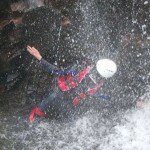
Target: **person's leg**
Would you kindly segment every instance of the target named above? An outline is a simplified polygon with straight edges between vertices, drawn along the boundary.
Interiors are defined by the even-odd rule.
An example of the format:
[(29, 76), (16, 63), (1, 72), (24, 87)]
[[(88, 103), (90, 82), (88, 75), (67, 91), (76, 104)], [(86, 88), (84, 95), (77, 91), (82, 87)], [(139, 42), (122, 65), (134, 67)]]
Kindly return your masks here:
[(51, 90), (51, 92), (44, 100), (43, 98), (42, 102), (37, 106), (40, 107), (43, 112), (46, 112), (48, 110), (46, 109), (50, 109), (49, 108), (53, 103), (54, 100), (57, 96), (58, 95), (61, 93), (58, 93), (58, 88), (54, 88), (52, 92)]
[(39, 108), (46, 114), (50, 117), (67, 116), (73, 111), (73, 107), (71, 99), (67, 99), (67, 95), (68, 93), (60, 91), (59, 89), (55, 89), (53, 93), (51, 94), (45, 99), (40, 103)]

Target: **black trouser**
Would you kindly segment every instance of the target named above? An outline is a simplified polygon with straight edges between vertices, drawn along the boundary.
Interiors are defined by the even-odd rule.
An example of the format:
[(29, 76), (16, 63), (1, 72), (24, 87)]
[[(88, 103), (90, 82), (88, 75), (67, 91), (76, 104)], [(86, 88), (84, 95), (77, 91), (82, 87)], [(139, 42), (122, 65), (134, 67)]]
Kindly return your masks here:
[(39, 105), (38, 107), (46, 114), (49, 116), (55, 116), (53, 117), (64, 115), (62, 116), (67, 115), (72, 112), (74, 108), (72, 104), (72, 99), (69, 99), (69, 96), (67, 96), (68, 92), (64, 92), (62, 91), (57, 87), (55, 87), (51, 93), (50, 93), (48, 97), (43, 100)]

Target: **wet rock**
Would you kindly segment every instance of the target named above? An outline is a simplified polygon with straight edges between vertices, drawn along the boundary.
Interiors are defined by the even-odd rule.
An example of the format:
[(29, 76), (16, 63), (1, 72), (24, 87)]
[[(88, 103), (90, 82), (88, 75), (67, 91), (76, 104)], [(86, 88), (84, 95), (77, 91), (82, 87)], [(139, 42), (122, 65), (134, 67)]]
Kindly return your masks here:
[(73, 5), (78, 1), (76, 0), (46, 0), (46, 3), (51, 3), (53, 7), (54, 7), (58, 9), (65, 9), (63, 8), (68, 9), (69, 9), (75, 6)]
[(16, 2), (11, 4), (10, 7), (12, 12), (18, 11), (22, 11), (25, 12), (31, 9), (38, 8), (36, 7), (41, 7), (45, 5), (44, 0), (25, 0), (27, 1), (22, 1)]
[(28, 30), (27, 32), (31, 32), (37, 35), (42, 34), (40, 33), (47, 34), (45, 33), (49, 34), (52, 34), (52, 31), (55, 30), (60, 27), (61, 18), (61, 14), (57, 11), (53, 9), (53, 10), (48, 8), (42, 7), (41, 8), (37, 8), (26, 13), (25, 14), (23, 19), (23, 23), (27, 26)]
[(55, 58), (58, 56), (55, 57), (56, 53), (57, 53), (58, 49), (60, 43), (59, 42), (61, 26), (61, 13), (53, 9), (42, 7), (40, 7), (26, 13), (25, 14), (23, 19), (23, 23), (24, 23), (26, 29), (25, 34), (25, 41), (27, 45), (35, 46), (38, 50), (39, 49), (44, 58), (48, 59), (51, 63), (53, 63), (55, 62)]
[(0, 77), (1, 81), (0, 82), (1, 87), (3, 87), (3, 91), (5, 90), (9, 90), (16, 86), (22, 79), (23, 78), (25, 77), (25, 71), (23, 65), (22, 66), (23, 60), (21, 52), (20, 54), (10, 56), (9, 53), (1, 53), (0, 62), (1, 60), (0, 67), (1, 65)]
[(24, 59), (23, 53), (24, 45), (22, 33), (23, 33), (22, 18), (23, 17), (18, 17), (20, 18), (15, 18), (10, 20), (3, 26), (0, 32), (1, 33), (0, 36), (1, 41), (0, 44), (1, 47), (0, 52), (0, 69), (1, 67), (0, 74), (0, 79), (1, 77), (0, 85), (2, 90), (0, 91), (4, 92), (8, 90), (10, 90), (17, 86), (22, 80), (25, 76), (25, 71), (23, 63)]
[(64, 16), (62, 19), (61, 24), (61, 26), (66, 27), (66, 26), (70, 26), (71, 24), (71, 20), (67, 17)]
[(10, 6), (10, 7), (12, 11), (12, 12), (17, 11), (24, 11), (30, 8), (29, 7), (29, 6), (27, 2), (19, 1), (21, 2), (12, 3)]
[(0, 30), (1, 30), (7, 25), (10, 23), (10, 20), (5, 20), (1, 22), (0, 25)]
[(41, 7), (45, 5), (45, 1), (44, 3), (45, 0), (28, 0), (28, 2), (30, 9), (32, 9), (37, 7)]

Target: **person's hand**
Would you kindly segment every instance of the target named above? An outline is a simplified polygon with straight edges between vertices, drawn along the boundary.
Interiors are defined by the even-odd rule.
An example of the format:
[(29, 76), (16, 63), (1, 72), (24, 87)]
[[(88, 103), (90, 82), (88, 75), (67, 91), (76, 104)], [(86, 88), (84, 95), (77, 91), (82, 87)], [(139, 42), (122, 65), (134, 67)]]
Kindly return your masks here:
[(137, 108), (144, 108), (145, 104), (145, 102), (141, 100), (138, 100), (136, 103)]
[(37, 59), (40, 60), (42, 59), (42, 57), (38, 50), (37, 49), (33, 47), (27, 46), (27, 51), (33, 56)]

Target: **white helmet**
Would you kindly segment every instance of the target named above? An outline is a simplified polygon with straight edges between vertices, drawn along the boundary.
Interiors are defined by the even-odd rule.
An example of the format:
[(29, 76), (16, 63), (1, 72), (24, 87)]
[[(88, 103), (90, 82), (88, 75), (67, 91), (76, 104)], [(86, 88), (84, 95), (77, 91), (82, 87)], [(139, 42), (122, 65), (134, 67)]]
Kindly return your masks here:
[(98, 61), (96, 65), (96, 68), (99, 73), (102, 77), (109, 78), (113, 76), (116, 72), (117, 70), (117, 66), (114, 61), (113, 61), (109, 59), (102, 59)]

